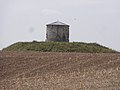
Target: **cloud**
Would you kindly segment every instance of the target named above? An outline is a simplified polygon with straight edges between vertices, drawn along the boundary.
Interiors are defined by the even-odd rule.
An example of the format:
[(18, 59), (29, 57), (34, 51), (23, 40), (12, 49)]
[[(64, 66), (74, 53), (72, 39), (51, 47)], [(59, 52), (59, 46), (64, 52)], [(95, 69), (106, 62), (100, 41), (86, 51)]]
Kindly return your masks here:
[(51, 9), (44, 9), (40, 12), (44, 15), (60, 15), (63, 14), (59, 11)]

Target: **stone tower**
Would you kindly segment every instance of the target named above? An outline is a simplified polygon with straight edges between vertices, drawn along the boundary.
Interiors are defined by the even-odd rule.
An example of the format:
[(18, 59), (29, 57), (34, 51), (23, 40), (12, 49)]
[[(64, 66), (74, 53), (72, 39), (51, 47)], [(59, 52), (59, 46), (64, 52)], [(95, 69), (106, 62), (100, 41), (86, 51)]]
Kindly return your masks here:
[(49, 42), (69, 42), (69, 25), (63, 23), (58, 21), (52, 23), (50, 24), (45, 25), (47, 26), (46, 33), (46, 41)]

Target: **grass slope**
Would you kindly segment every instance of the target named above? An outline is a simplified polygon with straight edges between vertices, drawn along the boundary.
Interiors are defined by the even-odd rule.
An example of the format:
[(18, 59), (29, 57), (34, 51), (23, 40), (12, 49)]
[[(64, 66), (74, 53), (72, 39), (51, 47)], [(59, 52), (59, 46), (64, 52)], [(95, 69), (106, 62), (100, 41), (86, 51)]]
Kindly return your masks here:
[(40, 42), (35, 41), (31, 42), (18, 42), (9, 46), (8, 47), (3, 49), (3, 50), (8, 51), (34, 51), (49, 52), (75, 52), (90, 53), (113, 53), (117, 52), (113, 50), (103, 46), (96, 43), (91, 43), (75, 42), (69, 42), (71, 43), (67, 42)]

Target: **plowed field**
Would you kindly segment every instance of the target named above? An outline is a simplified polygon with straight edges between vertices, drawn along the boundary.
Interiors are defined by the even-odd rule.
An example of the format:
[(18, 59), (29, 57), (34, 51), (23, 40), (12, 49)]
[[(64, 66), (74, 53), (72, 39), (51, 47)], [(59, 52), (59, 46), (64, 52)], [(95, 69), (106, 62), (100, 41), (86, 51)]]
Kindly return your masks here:
[(65, 53), (45, 52), (10, 52), (0, 51), (0, 90), (120, 90), (120, 54), (103, 54), (77, 53)]

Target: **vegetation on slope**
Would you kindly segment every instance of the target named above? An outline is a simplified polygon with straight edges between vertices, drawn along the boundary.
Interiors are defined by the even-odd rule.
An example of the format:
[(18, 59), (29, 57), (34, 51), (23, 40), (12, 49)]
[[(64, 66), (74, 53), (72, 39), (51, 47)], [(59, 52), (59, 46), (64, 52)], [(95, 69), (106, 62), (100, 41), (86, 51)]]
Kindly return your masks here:
[(75, 42), (40, 42), (34, 41), (32, 42), (18, 42), (9, 46), (8, 47), (3, 49), (3, 50), (8, 51), (34, 51), (49, 52), (74, 52), (89, 53), (113, 53), (117, 52), (113, 50), (103, 46), (96, 43), (91, 43)]

